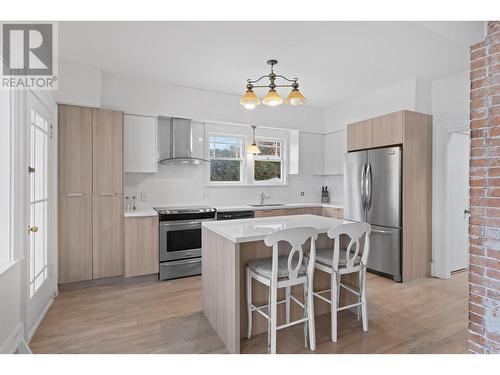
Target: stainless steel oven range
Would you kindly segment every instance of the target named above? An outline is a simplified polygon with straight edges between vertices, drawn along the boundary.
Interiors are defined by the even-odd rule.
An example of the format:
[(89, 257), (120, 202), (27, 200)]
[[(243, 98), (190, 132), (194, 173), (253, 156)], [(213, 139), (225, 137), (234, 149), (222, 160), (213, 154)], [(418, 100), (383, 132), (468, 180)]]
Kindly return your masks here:
[(208, 221), (215, 220), (216, 214), (216, 209), (207, 207), (159, 207), (155, 208), (159, 215), (159, 280), (165, 280), (201, 274), (201, 225), (203, 221)]

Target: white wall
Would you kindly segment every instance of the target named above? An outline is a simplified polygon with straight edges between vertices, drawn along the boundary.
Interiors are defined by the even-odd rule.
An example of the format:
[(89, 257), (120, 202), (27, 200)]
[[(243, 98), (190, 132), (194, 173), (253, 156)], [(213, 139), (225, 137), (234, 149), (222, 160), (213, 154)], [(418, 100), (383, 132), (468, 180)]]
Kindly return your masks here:
[(96, 67), (88, 65), (77, 64), (64, 61), (59, 61), (59, 75), (58, 90), (54, 92), (54, 100), (59, 103), (85, 106), (90, 107), (101, 107), (101, 70)]
[(0, 185), (0, 195), (2, 198), (0, 202), (0, 261), (6, 261), (10, 260), (11, 244), (11, 211), (10, 207), (11, 201), (11, 151), (11, 94), (9, 90), (0, 90), (0, 124), (2, 137), (0, 137), (0, 181), (3, 181)]
[(155, 115), (186, 117), (201, 121), (216, 122), (223, 122), (291, 129), (323, 132), (323, 110), (305, 106), (298, 106), (294, 107), (285, 105), (275, 108), (271, 108), (261, 105), (254, 110), (245, 110), (239, 103), (239, 96), (197, 89), (169, 85), (165, 83), (148, 80), (130, 79), (115, 76), (105, 73), (102, 77), (102, 94), (101, 99), (102, 107), (118, 109), (132, 114)]
[(447, 191), (446, 178), (448, 133), (453, 130), (467, 130), (469, 126), (469, 95), (470, 85), (469, 72), (466, 71), (432, 82), (432, 91), (433, 139), (433, 257), (434, 261), (433, 268), (433, 275), (444, 278), (450, 277), (446, 241), (447, 222), (446, 197)]
[(325, 109), (324, 116), (324, 132), (326, 133), (346, 128), (347, 124), (401, 110), (416, 110), (417, 104), (417, 77), (412, 79), (397, 83), (393, 85), (336, 105)]

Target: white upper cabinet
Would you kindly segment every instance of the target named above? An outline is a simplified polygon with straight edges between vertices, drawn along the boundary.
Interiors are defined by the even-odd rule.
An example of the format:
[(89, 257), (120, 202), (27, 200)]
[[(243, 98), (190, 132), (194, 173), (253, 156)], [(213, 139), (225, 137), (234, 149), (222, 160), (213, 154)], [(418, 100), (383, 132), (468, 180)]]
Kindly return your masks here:
[(347, 131), (345, 130), (338, 131), (324, 135), (324, 175), (339, 175), (343, 174), (343, 159), (344, 155), (347, 151)]
[(123, 148), (124, 156), (124, 173), (157, 173), (157, 118), (153, 117), (132, 115), (124, 114), (124, 144)]
[(320, 134), (301, 132), (299, 138), (299, 174), (306, 175), (324, 175), (324, 165), (325, 160), (324, 155), (324, 136)]

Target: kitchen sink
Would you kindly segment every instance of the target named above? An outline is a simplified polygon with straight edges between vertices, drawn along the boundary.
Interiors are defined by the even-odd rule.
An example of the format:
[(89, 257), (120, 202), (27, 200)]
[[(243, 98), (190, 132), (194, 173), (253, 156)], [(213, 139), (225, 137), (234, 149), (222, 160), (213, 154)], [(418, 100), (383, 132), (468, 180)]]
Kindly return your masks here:
[(249, 206), (254, 207), (258, 207), (275, 206), (284, 206), (284, 204), (278, 203), (269, 203), (267, 204), (250, 204)]

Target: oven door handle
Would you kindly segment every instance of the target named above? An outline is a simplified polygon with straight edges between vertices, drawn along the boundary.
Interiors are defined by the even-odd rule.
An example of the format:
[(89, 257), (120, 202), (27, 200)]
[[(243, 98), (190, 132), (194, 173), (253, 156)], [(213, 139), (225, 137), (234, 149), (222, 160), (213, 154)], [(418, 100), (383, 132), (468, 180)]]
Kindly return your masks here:
[(199, 221), (190, 221), (192, 222), (173, 223), (164, 222), (160, 222), (160, 227), (173, 228), (178, 228), (185, 227), (190, 228), (197, 227), (201, 227), (201, 222)]

